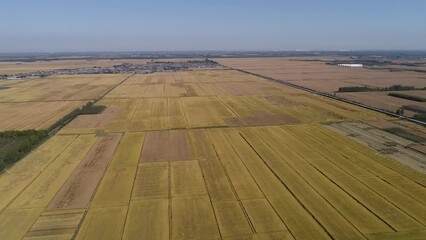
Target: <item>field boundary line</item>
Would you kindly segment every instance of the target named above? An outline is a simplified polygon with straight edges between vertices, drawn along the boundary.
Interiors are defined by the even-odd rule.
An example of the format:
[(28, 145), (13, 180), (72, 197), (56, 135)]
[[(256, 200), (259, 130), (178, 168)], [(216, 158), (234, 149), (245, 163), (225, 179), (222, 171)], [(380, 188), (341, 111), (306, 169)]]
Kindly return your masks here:
[[(317, 218), (301, 201), (295, 194), (286, 184), (278, 175), (264, 160), (264, 159), (259, 156), (265, 165), (272, 173), (284, 187), (289, 193), (303, 209), (308, 215), (312, 217), (312, 218), (324, 231), (330, 238), (330, 239), (334, 239), (331, 234), (323, 224)], [(274, 153), (275, 151), (271, 145), (265, 141), (262, 140)], [(261, 138), (256, 132), (255, 135), (257, 135), (261, 140)], [(253, 147), (249, 144), (251, 149)]]
[(219, 223), (217, 218), (217, 214), (214, 208), (210, 193), (208, 190), (208, 187), (205, 178), (204, 173), (202, 167), (201, 169), (200, 160), (198, 159), (194, 160), (196, 161), (200, 169), (200, 170), (203, 180), (204, 185), (206, 189), (207, 195), (209, 199), (210, 205), (211, 206), (215, 221), (218, 232), (221, 239), (223, 239), (222, 232), (220, 230)]
[[(66, 149), (70, 146), (72, 145), (72, 143), (79, 137), (74, 137), (74, 139), (67, 145), (63, 148), (61, 152), (60, 152), (43, 168), (31, 181), (28, 185), (27, 185), (4, 207), (0, 212), (1, 213), (7, 209), (11, 203), (27, 189), (39, 176), (43, 173), (45, 169), (53, 163), (63, 152)], [(35, 148), (28, 153), (19, 160), (9, 167), (13, 167), (16, 164), (18, 163), (24, 158), (39, 147), (48, 140), (51, 138), (48, 138), (42, 142)], [(1, 173), (0, 176), (1, 176), (4, 174), (10, 174), (7, 172), (3, 172), (5, 173)]]
[[(258, 199), (266, 200), (270, 206), (274, 211), (277, 217), (279, 218), (286, 228), (289, 233), (294, 237), (293, 233), (291, 233), (291, 232), (287, 225), (280, 215), (276, 210), (269, 200), (264, 192), (257, 182), (255, 178), (250, 171), (244, 162), (241, 157), (235, 149), (234, 147), (228, 138), (224, 135), (227, 140), (229, 144), (233, 149), (236, 154), (239, 158), (239, 159), (246, 168), (250, 175), (253, 179), (256, 184), (264, 197), (265, 198), (260, 198)], [(252, 146), (243, 136), (238, 130), (236, 130), (236, 134), (241, 137), (244, 141), (253, 151), (259, 158), (262, 162), (261, 164), (266, 165), (265, 161), (264, 160)], [(271, 171), (271, 169), (267, 166), (265, 167)], [(275, 173), (272, 174), (276, 177)], [(253, 225), (253, 229), (256, 230), (254, 227)]]
[[(241, 209), (249, 225), (253, 235), (254, 234), (256, 233), (254, 226), (249, 217), (247, 212), (242, 203), (242, 201), (238, 195), (236, 190), (233, 184), (225, 167), (224, 168), (222, 161), (224, 160), (220, 160), (220, 157), (213, 143), (212, 142), (212, 146), (215, 153), (220, 166), (224, 173), (233, 192), (237, 202)], [(235, 201), (233, 200), (225, 200), (228, 201)]]
[[(123, 228), (121, 234), (121, 238), (119, 239), (123, 239), (125, 233), (127, 221), (129, 214), (130, 209), (133, 197), (136, 181), (138, 174), (140, 164), (139, 162), (141, 157), (142, 151), (143, 146), (146, 138), (146, 133), (144, 133), (144, 140), (140, 148), (140, 152), (138, 158), (137, 164), (135, 168), (135, 174), (133, 180), (131, 192), (129, 199), (128, 206), (127, 204), (127, 209), (124, 221)], [(123, 134), (122, 138), (124, 137), (126, 133), (123, 133)], [(120, 143), (122, 140), (122, 139), (120, 139)], [(119, 146), (118, 144), (117, 149)]]
[[(371, 187), (357, 177), (352, 174), (345, 169), (334, 162), (328, 157), (323, 154), (309, 145), (297, 139), (293, 134), (286, 132), (295, 139), (292, 140), (296, 141), (310, 149), (314, 151), (331, 164), (345, 173), (349, 176), (355, 181), (369, 189), (376, 194), (380, 198), (401, 211), (414, 220), (420, 224), (424, 226), (425, 225), (421, 222), (414, 216), (389, 199), (381, 193)], [(359, 200), (347, 191), (342, 188), (342, 187), (332, 180), (332, 178), (322, 171), (315, 165), (311, 163), (308, 163), (340, 188), (346, 192), (351, 196), (358, 202), (360, 202)], [(363, 204), (361, 204), (388, 225), (391, 225), (385, 221), (375, 213)], [(299, 153), (295, 152), (298, 155), (303, 159), (307, 159), (299, 154)], [(393, 185), (389, 184), (389, 187), (397, 189)], [(396, 230), (395, 228), (391, 226), (392, 230)], [(373, 177), (384, 180), (376, 176)], [(407, 195), (415, 201), (417, 200)], [(311, 137), (312, 135), (307, 134)]]

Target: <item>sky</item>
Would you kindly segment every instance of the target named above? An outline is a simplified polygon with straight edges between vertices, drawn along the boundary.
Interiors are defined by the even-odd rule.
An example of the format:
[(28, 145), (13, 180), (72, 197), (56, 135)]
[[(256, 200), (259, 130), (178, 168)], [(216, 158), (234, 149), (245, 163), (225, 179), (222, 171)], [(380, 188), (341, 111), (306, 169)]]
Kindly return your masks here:
[(93, 51), (213, 51), (217, 50), (230, 51), (280, 51), (303, 50), (426, 50), (426, 0), (420, 0), (192, 0), (0, 0), (0, 53), (25, 52), (70, 52)]

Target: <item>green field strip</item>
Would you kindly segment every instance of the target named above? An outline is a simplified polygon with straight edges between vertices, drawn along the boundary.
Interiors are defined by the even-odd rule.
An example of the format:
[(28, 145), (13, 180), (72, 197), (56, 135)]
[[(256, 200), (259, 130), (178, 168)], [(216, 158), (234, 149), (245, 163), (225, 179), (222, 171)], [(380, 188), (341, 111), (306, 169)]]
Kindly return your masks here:
[(132, 200), (144, 199), (155, 198), (169, 198), (169, 169), (168, 171), (169, 163), (147, 163), (139, 165), (133, 189)]
[(214, 211), (216, 216), (220, 231), (222, 237), (226, 237), (244, 235), (253, 233), (249, 223), (243, 211), (239, 202), (237, 201), (223, 201), (219, 202), (214, 202), (213, 205)]
[(26, 233), (36, 221), (44, 209), (40, 208), (34, 208), (32, 209), (21, 209), (5, 210), (0, 213), (0, 228), (1, 238), (9, 240), (10, 239), (19, 239), (23, 238)]
[(256, 183), (253, 179), (249, 172), (241, 161), (240, 162), (238, 156), (228, 142), (223, 134), (220, 130), (208, 130), (207, 133), (211, 142), (212, 142), (219, 157), (222, 165), (227, 173), (232, 184), (240, 200), (241, 199), (245, 199), (262, 198), (264, 197), (262, 193)]
[(123, 239), (128, 239), (153, 240), (151, 239), (165, 240), (169, 239), (169, 204), (168, 199), (151, 199), (147, 200), (137, 201), (132, 201), (130, 204), (126, 222), (124, 230)]
[[(276, 166), (269, 166), (281, 180), (297, 198), (315, 217), (327, 230), (333, 238), (350, 239), (362, 239), (363, 237), (361, 233), (349, 222), (331, 205), (319, 194), (299, 175), (292, 169), (280, 167), (281, 172), (276, 171)], [(238, 138), (235, 136), (233, 141), (231, 141), (235, 148), (237, 149), (237, 145), (240, 145), (240, 151), (236, 150), (240, 154), (240, 158), (245, 160), (258, 158), (257, 162), (263, 162), (250, 147), (247, 143), (242, 144), (242, 137)], [(261, 140), (268, 136), (260, 135)], [(260, 164), (257, 164), (257, 168), (260, 169)], [(256, 167), (253, 163), (253, 171)], [(275, 142), (269, 142), (269, 144), (273, 143)], [(267, 161), (269, 160), (265, 159), (263, 160)]]
[(210, 159), (208, 160), (199, 160), (200, 167), (201, 167), (204, 178), (211, 201), (216, 201), (235, 200), (236, 198), (235, 194), (229, 181), (220, 163), (217, 159)]
[(371, 240), (424, 240), (426, 235), (426, 229), (419, 229), (419, 230), (391, 233), (379, 233), (375, 234), (367, 235), (367, 238)]
[(216, 239), (221, 239), (216, 220), (213, 211), (211, 203), (208, 197), (204, 196), (205, 197), (176, 198), (172, 198), (172, 203), (171, 207), (172, 211), (172, 240), (196, 240), (201, 239), (205, 240)]
[[(345, 145), (333, 146), (331, 143), (330, 148), (337, 149), (340, 151), (331, 151), (326, 149), (322, 149), (329, 152), (334, 155), (339, 154), (345, 158), (347, 154), (354, 160), (346, 164), (352, 163), (350, 167), (352, 171), (358, 170), (360, 173), (353, 173), (354, 176), (369, 176), (373, 175), (382, 179), (398, 189), (416, 199), (420, 202), (424, 202), (426, 198), (426, 189), (422, 186), (387, 167), (376, 161), (376, 157), (367, 156), (361, 152), (355, 150)], [(338, 140), (325, 134), (328, 130), (321, 128), (313, 128), (306, 126), (300, 127), (303, 130), (318, 142), (338, 142)], [(319, 134), (312, 135), (313, 132), (317, 132)]]
[(36, 177), (40, 175), (45, 168), (70, 144), (75, 140), (76, 136), (55, 136), (33, 151), (21, 161), (16, 164), (7, 172), (0, 176), (0, 211), (2, 210), (32, 182)]
[(282, 231), (286, 231), (287, 229), (267, 200), (263, 199), (252, 199), (250, 200), (243, 200), (242, 203), (257, 234), (258, 233), (277, 232)]
[(121, 239), (126, 218), (127, 210), (128, 206), (121, 206), (123, 207), (99, 208), (94, 208), (90, 209), (84, 219), (82, 224), (77, 233), (76, 240), (85, 239)]
[(179, 161), (170, 163), (171, 169), (171, 196), (174, 197), (194, 196), (201, 195), (207, 195), (207, 190), (204, 181), (201, 169), (198, 163), (195, 159), (194, 161)]
[(117, 148), (113, 158), (110, 164), (109, 169), (117, 169), (131, 167), (137, 167), (139, 163), (140, 156), (145, 137), (145, 133), (132, 133), (128, 132), (123, 135)]
[[(300, 137), (307, 140), (303, 141), (313, 149), (340, 167), (349, 174), (350, 174), (356, 178), (361, 182), (404, 211), (425, 225), (426, 219), (426, 209), (424, 204), (415, 200), (381, 179), (363, 169), (357, 165), (351, 162), (346, 158), (338, 154), (337, 152), (343, 152), (340, 147), (336, 147), (333, 151), (333, 141), (327, 141), (331, 149), (324, 148), (322, 144), (323, 141), (315, 141), (310, 135), (306, 136), (307, 132), (297, 131), (296, 128), (286, 128), (285, 130), (294, 136)], [(307, 131), (312, 134), (316, 131)], [(349, 153), (347, 156), (352, 157)], [(337, 141), (335, 144), (339, 145)]]
[(276, 134), (281, 143), (287, 146), (292, 151), (297, 152), (300, 156), (317, 169), (350, 195), (369, 209), (396, 230), (407, 230), (416, 229), (422, 226), (422, 225), (401, 210), (353, 177), (345, 172), (339, 167), (329, 161), (297, 139), (294, 138), (282, 129), (273, 127), (268, 129), (268, 134), (272, 135)]
[(93, 135), (81, 135), (62, 151), (58, 157), (29, 185), (9, 206), (9, 208), (31, 208), (46, 207), (54, 197), (58, 191), (63, 185), (68, 178), (96, 141), (96, 137)]
[(342, 146), (345, 146), (361, 153), (376, 161), (378, 163), (412, 180), (417, 183), (421, 184), (424, 187), (426, 187), (426, 179), (425, 175), (388, 157), (386, 157), (375, 150), (371, 148), (365, 146), (358, 142), (354, 141), (350, 139), (344, 135), (335, 134), (333, 130), (327, 128), (323, 128), (315, 126), (317, 130), (323, 132), (327, 136), (336, 140), (342, 143)]
[(262, 135), (261, 131), (255, 131), (248, 129), (244, 129), (242, 132), (244, 137), (251, 142), (253, 147), (262, 157), (265, 161), (279, 176), (287, 174), (286, 169), (293, 169), (311, 186), (358, 229), (363, 233), (381, 232), (392, 231), (392, 229), (349, 195), (324, 176), (314, 168), (308, 164), (299, 156), (283, 146), (278, 146), (273, 149), (268, 146), (264, 142), (254, 140), (257, 138), (263, 139), (266, 143), (268, 141), (271, 143), (278, 142), (278, 140), (268, 136)]
[(90, 205), (90, 208), (106, 207), (119, 206), (127, 206), (129, 202), (131, 195), (136, 172), (136, 166), (131, 168), (120, 168), (108, 169), (99, 186)]
[[(287, 186), (282, 183), (273, 173), (264, 163), (250, 147), (241, 137), (237, 138), (236, 139), (228, 134), (228, 138), (235, 147), (237, 151), (241, 154), (241, 160), (245, 161), (246, 166), (250, 169), (251, 173), (257, 182), (274, 209), (284, 222), (289, 231), (297, 238), (304, 239), (309, 239), (313, 236), (315, 236), (319, 239), (326, 239), (330, 238), (323, 228), (301, 204), (289, 190)], [(255, 141), (262, 141), (256, 135)], [(233, 134), (235, 137), (235, 131)]]

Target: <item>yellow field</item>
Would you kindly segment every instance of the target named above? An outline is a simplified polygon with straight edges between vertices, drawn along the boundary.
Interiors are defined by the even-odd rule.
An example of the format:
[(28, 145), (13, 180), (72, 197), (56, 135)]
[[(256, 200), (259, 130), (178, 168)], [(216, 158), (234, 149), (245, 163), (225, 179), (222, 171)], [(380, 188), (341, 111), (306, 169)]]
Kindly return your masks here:
[[(124, 76), (99, 77), (83, 76), (75, 81), (83, 84), (87, 80), (89, 86), (117, 86), (97, 103), (108, 107), (100, 114), (79, 116), (0, 177), (0, 237), (7, 239), (233, 239), (422, 239), (426, 230), (426, 178), (424, 174), (396, 160), (399, 155), (386, 155), (334, 129), (349, 122), (373, 120), (393, 120), (387, 116), (276, 84), (257, 77), (232, 70), (195, 70), (191, 71), (134, 75), (118, 85)], [(408, 141), (378, 130), (363, 138), (375, 143), (380, 135), (399, 144), (412, 144)], [(77, 101), (80, 95), (64, 91), (55, 95), (59, 99), (67, 96)], [(27, 98), (41, 97), (32, 92)], [(57, 81), (69, 81), (68, 77), (63, 77)], [(22, 120), (21, 126), (32, 123)]]
[(100, 97), (116, 86), (130, 75), (89, 75), (67, 76), (52, 76), (40, 79), (32, 79), (20, 81), (14, 84), (7, 85), (8, 89), (2, 89), (0, 96), (0, 110), (2, 113), (0, 117), (0, 131), (13, 130), (40, 129), (47, 129), (66, 115), (74, 110), (79, 108), (89, 101)]

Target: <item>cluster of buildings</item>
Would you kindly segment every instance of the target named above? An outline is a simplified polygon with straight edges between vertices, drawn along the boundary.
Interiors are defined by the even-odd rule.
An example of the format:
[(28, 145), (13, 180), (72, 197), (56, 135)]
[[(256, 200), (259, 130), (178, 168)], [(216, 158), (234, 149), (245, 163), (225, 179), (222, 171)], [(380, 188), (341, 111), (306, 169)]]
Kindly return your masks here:
[(338, 66), (345, 67), (362, 68), (363, 68), (363, 64), (338, 64)]
[(193, 61), (179, 62), (153, 61), (146, 64), (133, 64), (125, 63), (120, 65), (116, 65), (109, 67), (92, 67), (88, 68), (66, 69), (60, 69), (48, 71), (40, 71), (28, 73), (21, 73), (13, 75), (0, 75), (0, 80), (8, 79), (11, 80), (16, 79), (39, 78), (45, 77), (53, 75), (66, 75), (89, 74), (107, 74), (130, 73), (148, 73), (170, 71), (185, 71), (190, 69), (199, 68), (218, 68), (223, 67), (218, 63), (211, 60), (206, 59), (204, 60)]

